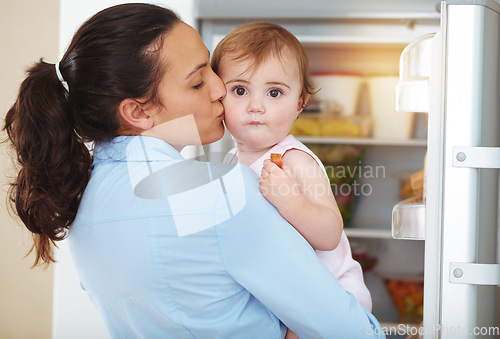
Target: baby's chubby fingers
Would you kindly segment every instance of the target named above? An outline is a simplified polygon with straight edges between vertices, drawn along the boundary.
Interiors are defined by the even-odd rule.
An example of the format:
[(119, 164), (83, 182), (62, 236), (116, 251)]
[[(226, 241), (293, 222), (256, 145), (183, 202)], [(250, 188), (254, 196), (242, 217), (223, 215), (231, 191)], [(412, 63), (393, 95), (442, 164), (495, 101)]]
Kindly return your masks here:
[(264, 159), (263, 166), (262, 170), (265, 171), (263, 170), (270, 172), (273, 167), (278, 167), (268, 159), (266, 159), (265, 161)]
[(297, 194), (296, 192), (300, 191), (298, 184), (290, 174), (289, 174), (292, 170), (284, 165), (282, 169), (270, 160), (264, 160), (263, 166), (259, 180), (260, 191), (265, 198), (278, 209), (285, 208), (289, 198)]
[(263, 167), (262, 171), (266, 171), (270, 173), (278, 173), (282, 171), (277, 165), (270, 160), (269, 159), (265, 159), (263, 163)]

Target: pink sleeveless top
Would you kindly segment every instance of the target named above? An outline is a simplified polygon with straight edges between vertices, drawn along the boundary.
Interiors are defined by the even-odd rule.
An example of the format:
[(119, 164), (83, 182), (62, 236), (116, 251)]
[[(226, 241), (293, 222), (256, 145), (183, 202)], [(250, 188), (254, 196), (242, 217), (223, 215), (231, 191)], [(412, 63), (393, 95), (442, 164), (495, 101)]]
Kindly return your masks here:
[[(340, 242), (337, 248), (331, 251), (315, 251), (318, 257), (344, 288), (345, 290), (354, 295), (359, 302), (370, 312), (372, 308), (372, 302), (370, 293), (364, 283), (363, 274), (360, 264), (352, 258), (351, 249), (347, 238), (344, 232), (342, 232)], [(288, 135), (271, 149), (249, 166), (256, 174), (260, 176), (262, 169), (264, 160), (269, 159), (271, 153), (278, 153), (282, 155), (289, 150), (296, 149), (305, 152), (315, 159), (326, 175), (323, 164), (317, 156), (303, 144), (291, 135)], [(235, 154), (235, 148), (230, 152)]]

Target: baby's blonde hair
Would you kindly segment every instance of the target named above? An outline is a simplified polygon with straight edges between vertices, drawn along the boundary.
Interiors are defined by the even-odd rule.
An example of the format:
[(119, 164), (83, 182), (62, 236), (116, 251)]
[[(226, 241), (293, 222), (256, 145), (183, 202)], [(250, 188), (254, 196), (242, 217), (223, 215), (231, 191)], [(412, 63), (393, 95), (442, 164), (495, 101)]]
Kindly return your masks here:
[(304, 97), (309, 94), (313, 94), (313, 87), (310, 82), (307, 56), (302, 45), (294, 35), (284, 28), (276, 24), (267, 22), (253, 22), (238, 26), (220, 41), (213, 54), (211, 64), (213, 70), (217, 73), (222, 58), (229, 53), (235, 53), (235, 60), (254, 59), (250, 71), (253, 71), (271, 56), (276, 56), (283, 64), (284, 54), (296, 60), (301, 75), (302, 89), (301, 97)]

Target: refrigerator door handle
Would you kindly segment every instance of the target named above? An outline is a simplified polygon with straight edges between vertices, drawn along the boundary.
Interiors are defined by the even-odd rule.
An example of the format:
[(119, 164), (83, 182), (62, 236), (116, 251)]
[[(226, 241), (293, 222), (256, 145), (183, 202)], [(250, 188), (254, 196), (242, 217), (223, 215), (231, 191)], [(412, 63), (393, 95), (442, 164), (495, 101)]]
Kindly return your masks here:
[(466, 263), (450, 262), (450, 283), (479, 285), (500, 285), (500, 264), (488, 264)]
[(453, 167), (478, 168), (487, 168), (500, 169), (500, 148), (496, 147), (477, 147), (455, 146), (452, 151), (453, 155)]

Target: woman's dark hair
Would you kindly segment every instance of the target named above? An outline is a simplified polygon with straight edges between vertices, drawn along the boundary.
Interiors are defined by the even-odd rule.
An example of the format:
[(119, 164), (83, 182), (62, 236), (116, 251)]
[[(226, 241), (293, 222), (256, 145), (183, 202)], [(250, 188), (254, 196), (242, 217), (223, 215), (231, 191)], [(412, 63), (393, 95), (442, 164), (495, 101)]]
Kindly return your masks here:
[(85, 143), (93, 141), (108, 141), (117, 136), (124, 124), (118, 114), (119, 103), (126, 98), (140, 98), (147, 102), (156, 103), (158, 84), (165, 70), (160, 66), (160, 52), (164, 34), (169, 32), (180, 19), (174, 12), (164, 8), (147, 4), (126, 4), (108, 8), (98, 13), (83, 24), (74, 36), (60, 63), (59, 70), (69, 86), (68, 92), (59, 80), (54, 65), (47, 63), (42, 59), (27, 70), (27, 76), (20, 86), (18, 98), (6, 115), (4, 127), (16, 153), (20, 168), (17, 178), (11, 185), (9, 198), (13, 208), (27, 228), (33, 233), (34, 243), (30, 251), (35, 250), (36, 256), (34, 266), (54, 262), (52, 247), (55, 241), (64, 239), (77, 211), (84, 190), (88, 182), (92, 158)]

